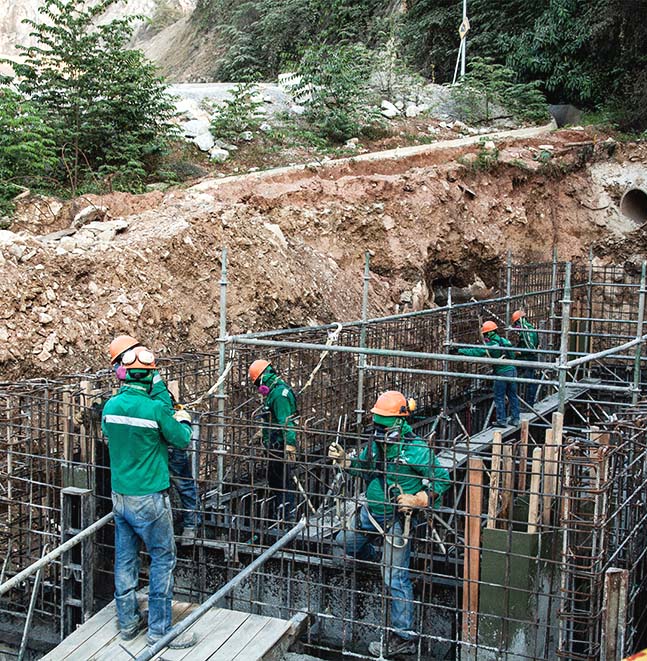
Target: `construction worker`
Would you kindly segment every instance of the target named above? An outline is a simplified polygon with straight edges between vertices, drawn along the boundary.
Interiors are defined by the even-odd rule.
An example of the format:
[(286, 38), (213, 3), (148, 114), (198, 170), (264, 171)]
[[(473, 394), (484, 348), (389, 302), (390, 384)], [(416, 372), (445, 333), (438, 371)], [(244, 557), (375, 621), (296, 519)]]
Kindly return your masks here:
[(433, 452), (423, 440), (416, 436), (406, 419), (415, 404), (398, 391), (387, 391), (379, 396), (373, 408), (373, 436), (357, 457), (353, 458), (336, 442), (329, 447), (328, 455), (335, 463), (355, 476), (362, 476), (367, 481), (366, 498), (348, 529), (338, 532), (335, 542), (346, 554), (358, 559), (371, 561), (379, 559), (372, 541), (378, 533), (385, 535), (381, 561), (383, 580), (391, 596), (391, 626), (393, 631), (385, 639), (384, 644), (380, 641), (370, 642), (369, 653), (375, 657), (395, 658), (416, 653), (418, 634), (413, 630), (414, 620), (413, 590), (409, 570), (411, 551), (410, 532), (412, 514), (440, 505), (441, 496), (449, 487), (449, 474), (438, 462)]
[[(526, 350), (518, 353), (520, 360), (535, 361), (539, 358), (536, 352), (539, 346), (539, 337), (535, 327), (528, 320), (524, 310), (519, 309), (513, 312), (511, 320), (512, 322), (512, 328), (518, 331), (518, 339), (517, 346)], [(538, 384), (534, 383), (526, 384), (525, 395), (525, 401), (531, 408), (535, 403)], [(536, 371), (532, 368), (523, 367), (518, 370), (520, 378), (536, 379)]]
[[(147, 642), (151, 645), (164, 636), (171, 627), (171, 605), (173, 589), (173, 570), (177, 559), (169, 495), (168, 446), (185, 449), (191, 440), (191, 416), (184, 410), (172, 411), (168, 405), (151, 397), (156, 368), (154, 355), (146, 347), (138, 346), (123, 353), (121, 363), (125, 369), (124, 384), (116, 395), (109, 399), (102, 411), (102, 430), (107, 439), (111, 466), (112, 499), (115, 525), (115, 601), (121, 639), (128, 640), (135, 638), (146, 625), (144, 614), (140, 612), (136, 596), (140, 565), (139, 551), (142, 540), (150, 557), (150, 577), (148, 597), (148, 627)], [(168, 647), (179, 648), (189, 647), (196, 641), (194, 636), (176, 638)]]
[[(490, 320), (483, 323), (481, 331), (485, 345), (483, 348), (464, 348), (452, 350), (452, 353), (457, 353), (464, 356), (487, 357), (498, 359), (507, 358), (514, 359), (514, 352), (506, 349), (513, 346), (509, 340), (498, 335), (496, 322)], [(496, 419), (493, 426), (498, 427), (508, 427), (508, 421), (506, 413), (506, 396), (510, 407), (510, 424), (516, 426), (520, 423), (519, 400), (517, 394), (516, 384), (514, 381), (494, 380), (494, 398), (496, 413)], [(495, 376), (513, 377), (517, 376), (516, 368), (511, 365), (503, 365), (499, 364), (493, 366), (493, 372)]]
[[(180, 544), (189, 545), (195, 541), (197, 530), (202, 521), (199, 506), (197, 487), (193, 478), (189, 454), (185, 449), (169, 448), (169, 469), (172, 483), (179, 497), (182, 507), (182, 515), (183, 529)], [(122, 335), (115, 338), (109, 346), (110, 359), (117, 378), (123, 381), (125, 374), (125, 368), (120, 361), (125, 352), (142, 345), (134, 337), (127, 335)], [(180, 406), (174, 400), (159, 372), (156, 369), (153, 373), (153, 383), (150, 395), (154, 399), (161, 401), (173, 411)]]
[(291, 387), (279, 377), (269, 361), (259, 358), (250, 365), (248, 373), (249, 378), (263, 398), (261, 416), (263, 423), (261, 432), (263, 444), (268, 451), (267, 474), (268, 486), (274, 496), (270, 507), (269, 518), (290, 521), (294, 520), (294, 488), (292, 482), (292, 466), (296, 459), (297, 444), (295, 420), (298, 414), (296, 397)]

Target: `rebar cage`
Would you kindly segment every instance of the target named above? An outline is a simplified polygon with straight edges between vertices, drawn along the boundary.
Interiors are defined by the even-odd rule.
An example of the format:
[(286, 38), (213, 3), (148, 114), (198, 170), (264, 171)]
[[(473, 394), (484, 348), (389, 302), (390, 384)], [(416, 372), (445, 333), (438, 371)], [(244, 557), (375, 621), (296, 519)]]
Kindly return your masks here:
[[(292, 545), (277, 554), (227, 599), (231, 608), (287, 618), (304, 609), (313, 616), (300, 645), (313, 654), (369, 658), (366, 645), (393, 632), (392, 612), (403, 601), (397, 581), (409, 567), (417, 658), (589, 659), (616, 658), (639, 643), (645, 599), (645, 407), (638, 396), (647, 378), (642, 354), (645, 274), (614, 267), (577, 266), (558, 262), (517, 266), (507, 262), (496, 299), (452, 305), (430, 310), (347, 323), (221, 338), (218, 350), (161, 359), (160, 374), (193, 413), (196, 429), (189, 453), (204, 522), (194, 543), (179, 547), (175, 590), (180, 599), (201, 602), (286, 532), (294, 519), (305, 517), (308, 524)], [(0, 384), (0, 472), (0, 545), (5, 552), (0, 584), (75, 532), (61, 509), (66, 486), (89, 490), (95, 516), (111, 510), (108, 450), (100, 430), (102, 406), (118, 385), (108, 369), (99, 374)], [(403, 516), (394, 512), (383, 533), (369, 536), (373, 557), (352, 557), (348, 541), (356, 529), (367, 481), (342, 471), (326, 457), (333, 441), (356, 453), (366, 446), (371, 407), (381, 391), (394, 388), (418, 400), (410, 424), (450, 474), (450, 487), (436, 508), (415, 513), (409, 534), (395, 542), (387, 528)], [(83, 602), (72, 579), (81, 565), (78, 555), (65, 556), (45, 569), (32, 605), (36, 618), (30, 632), (33, 649), (51, 644), (112, 598), (113, 528), (108, 524), (95, 535), (92, 571), (77, 580), (91, 584), (91, 603)], [(540, 333), (541, 343), (524, 378), (514, 377), (523, 401), (529, 381), (537, 381), (540, 393), (533, 408), (523, 404), (521, 427), (492, 431), (492, 360), (454, 356), (452, 347), (480, 345), (479, 323), (491, 318), (514, 340), (509, 317), (521, 307)], [(261, 400), (247, 378), (248, 365), (257, 357), (267, 358), (298, 396), (298, 457), (293, 464), (267, 450), (259, 438)], [(28, 614), (33, 584), (28, 582), (1, 597), (1, 625), (18, 636)], [(611, 598), (625, 585), (622, 635), (610, 636)], [(268, 488), (269, 460), (285, 465), (285, 488)], [(279, 507), (285, 492), (289, 490), (294, 512)], [(181, 533), (181, 505), (173, 489), (178, 529)], [(410, 561), (394, 550), (405, 540)], [(524, 367), (522, 352), (508, 363)], [(72, 520), (81, 521), (73, 503)]]

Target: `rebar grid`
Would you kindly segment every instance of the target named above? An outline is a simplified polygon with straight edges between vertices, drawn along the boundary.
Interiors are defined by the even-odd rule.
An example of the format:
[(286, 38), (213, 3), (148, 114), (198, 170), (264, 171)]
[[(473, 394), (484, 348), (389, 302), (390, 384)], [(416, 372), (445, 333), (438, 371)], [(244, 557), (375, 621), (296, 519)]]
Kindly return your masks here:
[[(417, 658), (496, 658), (501, 649), (512, 659), (598, 658), (602, 616), (601, 604), (604, 573), (609, 567), (627, 568), (633, 578), (628, 628), (635, 639), (643, 613), (637, 608), (645, 582), (643, 521), (645, 500), (644, 423), (646, 404), (628, 410), (633, 364), (615, 355), (577, 369), (570, 380), (595, 379), (567, 405), (566, 420), (551, 416), (556, 405), (532, 416), (532, 425), (513, 435), (470, 447), (490, 417), (490, 385), (487, 365), (385, 355), (368, 358), (359, 412), (365, 422), (379, 392), (395, 388), (419, 400), (412, 425), (451, 470), (451, 485), (439, 510), (422, 514), (411, 535), (416, 630), (420, 633)], [(307, 516), (308, 527), (295, 543), (228, 599), (233, 608), (287, 617), (304, 607), (317, 617), (303, 644), (314, 653), (328, 650), (366, 659), (366, 642), (389, 631), (392, 597), (380, 578), (381, 562), (344, 559), (334, 538), (352, 533), (351, 518), (361, 502), (361, 481), (343, 474), (326, 460), (327, 447), (335, 440), (358, 452), (368, 439), (354, 423), (358, 412), (358, 354), (329, 352), (308, 387), (323, 351), (292, 348), (259, 349), (231, 339), (226, 346), (225, 417), (218, 412), (218, 397), (207, 397), (197, 407), (201, 436), (192, 449), (205, 524), (197, 544), (179, 551), (178, 594), (200, 602), (290, 527), (271, 510), (278, 495), (267, 488), (267, 452), (258, 439), (260, 399), (247, 381), (247, 366), (262, 353), (294, 388), (299, 400), (299, 458), (294, 467), (297, 516)], [(0, 460), (6, 491), (0, 500), (1, 544), (8, 550), (7, 577), (39, 557), (45, 544), (57, 545), (60, 533), (60, 487), (72, 484), (95, 490), (98, 515), (111, 509), (107, 449), (100, 433), (100, 407), (116, 386), (110, 372), (39, 382), (0, 385), (2, 405)], [(366, 322), (363, 343), (360, 323), (344, 325), (335, 345), (445, 354), (449, 343), (477, 345), (479, 320), (492, 317), (507, 329), (510, 311), (523, 306), (542, 333), (547, 364), (558, 356), (565, 264), (510, 268), (510, 297)], [(576, 354), (597, 351), (635, 337), (639, 282), (619, 270), (576, 269), (573, 273), (574, 309), (569, 348)], [(215, 383), (223, 367), (216, 352), (185, 355), (163, 361), (161, 372), (167, 382), (176, 381), (181, 401), (194, 401)], [(37, 614), (60, 618), (60, 563), (49, 567), (38, 591)], [(112, 582), (112, 530), (99, 533), (95, 580), (107, 600)], [(330, 328), (322, 327), (263, 334), (284, 341), (325, 345)], [(1, 607), (6, 614), (26, 609), (30, 593), (15, 589)], [(215, 453), (218, 435), (224, 429), (225, 455)], [(557, 388), (542, 386), (540, 397), (547, 402)], [(595, 390), (602, 385), (622, 386), (627, 393)], [(479, 492), (480, 506), (467, 496)], [(474, 541), (474, 521), (482, 531)], [(222, 480), (218, 479), (219, 456), (222, 460)], [(555, 375), (538, 375), (545, 383)], [(641, 368), (638, 386), (646, 381)]]

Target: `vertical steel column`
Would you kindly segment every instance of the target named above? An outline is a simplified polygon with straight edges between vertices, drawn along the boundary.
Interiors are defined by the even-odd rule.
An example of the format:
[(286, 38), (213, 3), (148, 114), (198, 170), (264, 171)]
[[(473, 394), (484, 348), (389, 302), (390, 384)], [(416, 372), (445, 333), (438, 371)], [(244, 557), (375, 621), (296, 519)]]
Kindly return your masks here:
[[(216, 397), (218, 401), (218, 426), (216, 455), (217, 453), (217, 472), (216, 503), (217, 509), (221, 506), (223, 491), (224, 476), (225, 432), (225, 387), (224, 381), (219, 385)], [(227, 247), (223, 247), (221, 254), (220, 304), (219, 348), (219, 378), (224, 372), (225, 368), (226, 346), (227, 300)]]
[(555, 330), (555, 309), (557, 301), (557, 278), (558, 256), (557, 247), (554, 247), (553, 254), (551, 284), (551, 292), (550, 313), (549, 322), (550, 320), (549, 328), (551, 332), (549, 338), (550, 348), (554, 350), (555, 342), (555, 336), (553, 331)]
[(601, 637), (600, 661), (616, 661), (623, 658), (626, 635), (627, 606), (628, 584), (629, 579), (627, 570), (612, 567), (606, 570), (604, 583), (603, 614)]
[[(63, 639), (72, 633), (78, 625), (87, 621), (92, 615), (94, 598), (93, 579), (94, 541), (92, 537), (88, 537), (79, 544), (61, 555), (61, 635)], [(61, 490), (61, 544), (92, 524), (95, 518), (95, 503), (92, 490), (75, 487), (68, 487)]]
[[(590, 246), (589, 253), (587, 289), (587, 319), (585, 327), (585, 348), (583, 352), (592, 353), (592, 322), (591, 320), (593, 316), (592, 310), (593, 304), (593, 296), (592, 292), (593, 286), (593, 250)], [(586, 372), (588, 377), (591, 377), (592, 361), (587, 364)]]
[[(366, 344), (366, 323), (368, 316), (368, 305), (370, 272), (370, 259), (371, 255), (370, 251), (365, 251), (365, 260), (363, 282), (363, 292), (361, 316), (362, 322), (360, 332), (359, 347), (364, 348)], [(360, 354), (358, 361), (358, 378), (356, 416), (356, 425), (358, 430), (361, 429), (364, 411), (363, 407), (366, 354)]]
[[(443, 402), (441, 414), (442, 418), (442, 426), (441, 430), (442, 438), (448, 438), (449, 428), (448, 402), (449, 388), (449, 377), (446, 373), (443, 377)], [(445, 330), (445, 348), (448, 352), (451, 341), (451, 328), (452, 306), (452, 299), (451, 286), (448, 286), (446, 319)], [(449, 360), (443, 361), (443, 372), (449, 372)]]
[[(636, 335), (637, 339), (641, 338), (643, 334), (643, 328), (645, 308), (645, 299), (647, 279), (647, 262), (643, 260), (642, 265), (640, 286), (639, 295), (638, 316), (636, 328)], [(637, 405), (640, 389), (642, 343), (636, 344), (634, 363), (633, 383), (632, 392), (632, 404)]]
[(506, 326), (505, 331), (505, 337), (508, 338), (508, 329), (510, 325), (511, 305), (511, 293), (512, 271), (512, 253), (509, 249), (507, 253), (506, 272), (506, 313), (505, 322)]
[(566, 398), (566, 383), (568, 370), (567, 365), (570, 334), (570, 322), (571, 294), (571, 271), (572, 265), (569, 261), (566, 266), (564, 285), (564, 293), (562, 301), (562, 319), (559, 364), (559, 412), (564, 414)]

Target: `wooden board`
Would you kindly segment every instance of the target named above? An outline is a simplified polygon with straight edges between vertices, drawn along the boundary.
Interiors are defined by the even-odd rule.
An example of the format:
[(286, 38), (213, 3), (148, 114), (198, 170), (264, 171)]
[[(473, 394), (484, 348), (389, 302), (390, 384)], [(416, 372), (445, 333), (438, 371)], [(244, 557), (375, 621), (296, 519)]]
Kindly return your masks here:
[[(224, 661), (236, 658), (240, 661), (254, 661), (262, 658), (291, 631), (291, 622), (275, 618), (218, 608), (214, 608), (206, 613), (187, 630), (196, 635), (196, 644), (190, 648), (178, 650), (166, 649), (153, 658), (168, 661), (204, 661), (208, 659)], [(146, 646), (146, 630), (130, 642), (121, 640), (118, 633), (115, 604), (112, 602), (80, 627), (44, 658), (44, 661), (125, 661), (142, 652)], [(197, 605), (173, 601), (173, 622), (177, 622), (193, 610)], [(144, 598), (139, 608), (146, 608)]]

